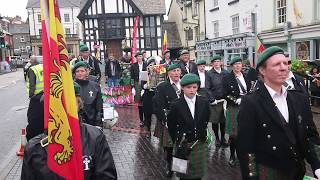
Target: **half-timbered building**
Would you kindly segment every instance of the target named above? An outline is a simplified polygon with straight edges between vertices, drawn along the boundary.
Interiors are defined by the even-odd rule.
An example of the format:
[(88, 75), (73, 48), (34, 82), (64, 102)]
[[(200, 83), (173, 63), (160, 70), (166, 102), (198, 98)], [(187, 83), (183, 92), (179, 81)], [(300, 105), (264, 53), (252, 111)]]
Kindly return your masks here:
[(111, 54), (117, 58), (121, 58), (124, 52), (124, 47), (132, 47), (133, 37), (132, 37), (134, 26), (135, 17), (139, 16), (139, 22), (137, 28), (137, 46), (138, 50), (145, 50), (148, 56), (152, 55), (154, 56), (161, 55), (162, 39), (162, 32), (163, 16), (166, 12), (164, 0), (82, 0), (80, 5), (81, 9), (78, 17), (83, 25), (83, 39), (93, 53), (95, 52), (95, 48), (100, 48), (101, 57), (107, 58)]

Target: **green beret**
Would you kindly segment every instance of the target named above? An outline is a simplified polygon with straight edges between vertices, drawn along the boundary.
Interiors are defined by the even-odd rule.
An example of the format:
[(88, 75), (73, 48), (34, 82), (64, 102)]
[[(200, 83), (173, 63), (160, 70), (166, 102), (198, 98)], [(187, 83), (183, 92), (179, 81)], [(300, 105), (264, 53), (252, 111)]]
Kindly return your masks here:
[(201, 60), (197, 60), (196, 64), (199, 65), (206, 65), (206, 61), (202, 59)]
[(284, 50), (281, 48), (277, 46), (273, 46), (271, 47), (270, 47), (266, 49), (260, 54), (256, 65), (256, 67), (257, 71), (259, 67), (267, 60), (274, 55), (279, 54), (284, 54)]
[(198, 83), (196, 84), (200, 83), (200, 79), (198, 75), (197, 77), (197, 75), (192, 73), (187, 73), (189, 74), (185, 74), (182, 78), (180, 82), (181, 86), (185, 86), (191, 84)]
[(139, 51), (137, 51), (135, 55), (135, 57), (140, 56), (138, 55), (143, 55), (143, 53)]
[(88, 64), (87, 63), (83, 61), (80, 61), (78, 62), (73, 66), (72, 71), (74, 74), (76, 70), (77, 69), (80, 67), (88, 68)]
[(81, 44), (79, 48), (80, 49), (80, 53), (81, 52), (89, 51), (89, 49), (87, 45), (85, 44)]
[(167, 67), (167, 72), (175, 69), (180, 68), (180, 67), (177, 63), (175, 64), (171, 64), (171, 65)]
[(141, 53), (142, 54), (146, 53), (146, 51), (144, 50), (142, 50)]
[(81, 87), (80, 86), (77, 82), (74, 82), (74, 86), (75, 94), (76, 96), (80, 96)]
[(180, 51), (180, 56), (184, 54), (189, 54), (189, 51), (184, 49)]
[(232, 65), (237, 62), (241, 62), (242, 61), (241, 57), (237, 56), (236, 56), (232, 57), (232, 58), (230, 62), (230, 65)]
[(150, 65), (153, 61), (155, 63), (156, 60), (154, 56), (150, 56), (147, 60), (147, 65)]
[(170, 53), (170, 51), (171, 50), (167, 49), (163, 52), (163, 54)]
[(219, 55), (213, 55), (212, 59), (211, 57), (211, 62), (217, 60), (221, 60), (221, 56)]

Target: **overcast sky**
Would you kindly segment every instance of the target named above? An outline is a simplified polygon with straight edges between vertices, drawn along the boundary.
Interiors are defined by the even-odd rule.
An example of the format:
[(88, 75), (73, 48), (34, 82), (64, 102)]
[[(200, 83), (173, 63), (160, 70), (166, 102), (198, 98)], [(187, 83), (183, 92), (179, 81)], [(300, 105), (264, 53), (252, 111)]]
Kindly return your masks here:
[[(24, 21), (25, 20), (27, 19), (27, 14), (26, 5), (28, 0), (1, 0), (0, 11), (1, 16), (8, 16), (13, 17), (16, 15), (20, 15)], [(166, 2), (166, 4), (167, 12), (168, 10), (171, 0), (165, 0)]]

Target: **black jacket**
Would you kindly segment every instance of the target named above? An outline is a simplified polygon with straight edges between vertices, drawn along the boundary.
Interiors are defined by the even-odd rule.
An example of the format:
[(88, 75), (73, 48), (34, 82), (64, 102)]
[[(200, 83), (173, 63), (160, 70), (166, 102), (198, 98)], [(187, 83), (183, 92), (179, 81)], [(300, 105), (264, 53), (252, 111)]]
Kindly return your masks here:
[(87, 121), (85, 123), (95, 126), (99, 126), (102, 127), (102, 113), (103, 103), (101, 90), (99, 85), (95, 82), (87, 80), (76, 80), (77, 83), (81, 86), (81, 90), (80, 94), (84, 104), (84, 110), (86, 113), (88, 117)]
[[(160, 64), (166, 64), (166, 60), (164, 59), (163, 58), (160, 62)], [(173, 64), (172, 60), (170, 60), (170, 63), (166, 66), (170, 65), (169, 66)]]
[[(211, 79), (210, 81), (210, 76), (208, 71), (205, 71), (205, 85), (204, 89), (206, 90), (206, 97), (210, 96), (209, 95), (209, 89), (211, 88), (210, 86), (211, 84), (210, 83)], [(198, 71), (198, 69), (194, 74), (198, 75), (199, 79), (200, 77)], [(200, 85), (199, 88), (200, 90)]]
[(294, 84), (295, 90), (300, 91), (298, 92), (304, 93), (308, 95), (308, 91), (304, 81), (302, 77), (295, 73), (293, 73), (296, 83), (295, 81)]
[[(239, 98), (241, 98), (239, 86), (237, 82), (235, 74), (234, 74), (232, 70), (228, 75), (224, 77), (223, 82), (224, 99), (226, 99), (228, 103), (228, 107), (230, 105), (235, 105), (235, 100)], [(251, 82), (246, 78), (244, 73), (242, 73), (246, 83), (247, 88), (247, 92), (249, 93), (251, 86)]]
[(221, 73), (218, 73), (213, 67), (208, 73), (210, 77), (209, 80), (210, 80), (209, 91), (208, 90), (209, 97), (209, 101), (212, 102), (215, 100), (217, 100), (222, 99), (224, 95), (223, 82), (224, 78), (229, 74), (229, 72), (223, 69), (221, 69)]
[[(188, 74), (188, 72), (185, 66), (186, 66), (184, 62), (181, 60), (178, 62), (178, 64), (181, 70), (181, 77), (182, 77), (186, 74)], [(189, 62), (189, 73), (196, 73), (197, 71), (197, 66), (194, 62), (190, 61)]]
[[(84, 164), (84, 180), (102, 180), (100, 179), (117, 180), (117, 174), (112, 154), (109, 147), (104, 134), (99, 128), (89, 125), (83, 123), (80, 126), (81, 140), (83, 156), (83, 160), (87, 159), (90, 161), (88, 165), (89, 170), (86, 170), (86, 164)], [(47, 163), (47, 147), (43, 148), (39, 142), (48, 135), (44, 134), (40, 134), (32, 139), (28, 142), (25, 148), (25, 153), (22, 167), (21, 176), (21, 180), (62, 180), (63, 178), (57, 175), (48, 168)]]
[(197, 140), (204, 142), (206, 139), (206, 130), (210, 115), (209, 103), (206, 97), (198, 96), (196, 97), (195, 108), (195, 115), (194, 113), (195, 118), (193, 119), (187, 103), (183, 96), (176, 101), (172, 103), (171, 108), (168, 114), (168, 128), (170, 136), (174, 142), (179, 142), (182, 138), (184, 133), (186, 133), (186, 138), (187, 142), (193, 142)]
[[(99, 81), (100, 81), (101, 76), (101, 72), (99, 64), (101, 63), (95, 58), (96, 57), (90, 55), (89, 58), (89, 63), (88, 63), (90, 67), (90, 75), (96, 76)], [(74, 62), (76, 63), (80, 61), (84, 61), (82, 57), (80, 55), (77, 60)]]
[[(132, 79), (136, 82), (140, 81), (139, 80), (139, 71), (140, 73), (139, 68), (138, 62), (135, 63), (131, 65), (133, 66), (130, 67), (131, 79)], [(147, 66), (146, 62), (143, 61), (143, 66), (142, 71), (146, 71), (147, 70)]]
[[(259, 88), (253, 93), (243, 97), (238, 117), (238, 153), (243, 179), (248, 180), (258, 180), (259, 178), (252, 172), (254, 168), (249, 171), (249, 162), (251, 167), (255, 167), (259, 164), (279, 170), (284, 173), (291, 174), (297, 161), (303, 162), (305, 158), (311, 165), (313, 170), (320, 168), (320, 160), (319, 149), (320, 141), (316, 126), (314, 124), (309, 102), (308, 97), (304, 94), (294, 91), (288, 91), (287, 97), (287, 101), (289, 113), (289, 125), (293, 136), (285, 129), (289, 128), (281, 121), (280, 116), (277, 110), (274, 102), (264, 84), (260, 82)], [(253, 173), (253, 177), (249, 177), (249, 173)], [(295, 138), (296, 143), (293, 142)]]
[[(106, 60), (105, 70), (106, 76), (110, 77), (108, 78), (112, 77), (120, 78), (121, 76), (121, 69), (119, 61), (117, 60), (112, 61), (108, 60), (107, 62)], [(115, 70), (115, 74), (113, 77), (111, 68), (111, 63), (115, 64), (114, 65)]]

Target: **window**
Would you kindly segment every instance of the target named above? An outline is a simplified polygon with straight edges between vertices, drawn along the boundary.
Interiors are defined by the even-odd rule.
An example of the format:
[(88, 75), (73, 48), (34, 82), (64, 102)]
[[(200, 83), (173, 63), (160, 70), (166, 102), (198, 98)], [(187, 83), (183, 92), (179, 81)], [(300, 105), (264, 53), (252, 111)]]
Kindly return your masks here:
[(219, 22), (218, 21), (214, 21), (213, 24), (213, 28), (214, 32), (213, 30), (214, 35), (214, 39), (215, 38), (219, 37)]
[(65, 28), (65, 33), (66, 35), (71, 34), (71, 29), (69, 28)]
[(238, 34), (239, 32), (239, 15), (235, 15), (231, 17), (232, 19), (232, 28), (233, 34)]
[(125, 37), (124, 19), (118, 18), (109, 18), (99, 21), (98, 27), (99, 29), (99, 39), (121, 39)]
[(21, 36), (20, 38), (20, 42), (25, 42), (25, 40), (24, 36)]
[(316, 20), (320, 21), (320, 0), (315, 0), (315, 20)]
[(193, 17), (194, 16), (198, 16), (199, 7), (199, 3), (194, 3)]
[(69, 14), (64, 14), (64, 21), (66, 22), (70, 22), (70, 18)]
[(39, 34), (41, 37), (42, 33), (42, 29), (39, 29)]
[(196, 41), (200, 41), (200, 31), (198, 26), (194, 27), (194, 28), (196, 39)]
[(186, 40), (190, 41), (193, 40), (193, 29), (192, 29), (189, 27), (185, 32), (186, 36)]
[(145, 48), (157, 49), (157, 35), (156, 31), (157, 27), (156, 26), (155, 17), (153, 16), (149, 17), (147, 17), (143, 20), (145, 20), (144, 27), (145, 25), (145, 37)]
[(287, 7), (286, 2), (286, 0), (278, 0), (276, 1), (276, 5), (277, 23), (280, 24), (285, 23), (286, 21), (286, 8), (287, 10), (286, 5)]
[(217, 7), (218, 5), (218, 0), (213, 0), (213, 7)]
[(39, 14), (37, 15), (38, 21), (38, 23), (41, 23), (41, 14)]

